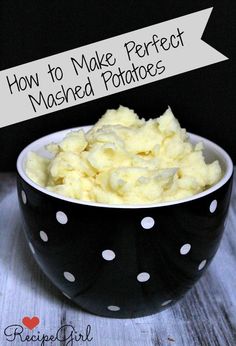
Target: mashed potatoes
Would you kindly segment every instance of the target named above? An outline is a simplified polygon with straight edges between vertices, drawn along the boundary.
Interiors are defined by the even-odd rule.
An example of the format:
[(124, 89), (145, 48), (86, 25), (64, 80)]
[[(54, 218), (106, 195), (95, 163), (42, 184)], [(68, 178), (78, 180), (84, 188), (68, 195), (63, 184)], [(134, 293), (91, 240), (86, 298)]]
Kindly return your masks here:
[(121, 106), (116, 110), (108, 110), (96, 124), (86, 133), (82, 130), (72, 131), (59, 143), (52, 143), (47, 146), (47, 150), (54, 154), (52, 159), (44, 158), (33, 152), (29, 153), (26, 166), (26, 173), (34, 182), (52, 191), (62, 195), (82, 200), (114, 204), (142, 204), (175, 200), (185, 198), (202, 191), (217, 182), (221, 177), (221, 168), (217, 160), (209, 164), (205, 163), (202, 151), (203, 147), (202, 142), (194, 146), (188, 141), (186, 130), (181, 128), (169, 107), (161, 117), (146, 121), (138, 117), (133, 110)]

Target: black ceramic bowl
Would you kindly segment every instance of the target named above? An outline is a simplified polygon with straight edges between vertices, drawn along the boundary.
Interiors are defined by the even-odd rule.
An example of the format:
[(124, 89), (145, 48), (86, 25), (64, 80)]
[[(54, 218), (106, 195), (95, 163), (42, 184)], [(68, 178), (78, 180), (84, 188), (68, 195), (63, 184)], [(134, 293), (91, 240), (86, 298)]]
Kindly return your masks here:
[(61, 140), (69, 130), (65, 130), (49, 135), (34, 142), (25, 148), (18, 157), (17, 165), (18, 175), (18, 196), (23, 218), (23, 225), (28, 243), (35, 259), (49, 279), (60, 289), (62, 293), (87, 311), (99, 315), (120, 318), (129, 318), (153, 314), (173, 304), (185, 294), (201, 276), (215, 255), (222, 236), (230, 200), (233, 169), (232, 161), (224, 150), (210, 141), (190, 133), (190, 138), (193, 143), (204, 141), (206, 161), (218, 159), (224, 171), (223, 177), (217, 184), (205, 191), (184, 200), (150, 205), (107, 205), (80, 201), (52, 193), (32, 182), (27, 176), (24, 169), (27, 153), (33, 151), (46, 155), (43, 145)]

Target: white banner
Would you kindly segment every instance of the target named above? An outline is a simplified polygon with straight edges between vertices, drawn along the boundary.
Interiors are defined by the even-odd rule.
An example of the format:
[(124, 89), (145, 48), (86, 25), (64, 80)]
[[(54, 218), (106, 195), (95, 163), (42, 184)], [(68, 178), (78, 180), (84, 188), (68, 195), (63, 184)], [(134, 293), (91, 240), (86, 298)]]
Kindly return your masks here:
[(200, 39), (201, 38), (213, 8), (209, 8), (197, 12), (164, 22), (81, 47), (15, 67), (0, 72), (0, 98), (1, 106), (0, 127), (5, 126), (86, 102), (109, 95), (156, 81), (229, 59)]

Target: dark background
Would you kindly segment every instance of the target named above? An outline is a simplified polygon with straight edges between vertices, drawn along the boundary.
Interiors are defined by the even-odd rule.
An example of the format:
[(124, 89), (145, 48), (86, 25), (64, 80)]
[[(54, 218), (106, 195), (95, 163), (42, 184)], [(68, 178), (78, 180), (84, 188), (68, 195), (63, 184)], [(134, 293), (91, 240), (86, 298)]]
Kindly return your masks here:
[[(132, 0), (118, 1), (106, 0), (66, 1), (52, 0), (48, 1), (4, 0), (0, 2), (0, 70), (1, 70), (77, 47), (143, 27), (214, 6), (212, 14), (203, 36), (204, 40), (229, 58), (229, 60), (170, 78), (103, 98), (4, 128), (0, 130), (0, 170), (15, 170), (15, 161), (21, 149), (27, 144), (41, 136), (58, 130), (93, 123), (104, 113), (107, 108), (116, 108), (120, 104), (132, 108), (139, 114), (147, 118), (159, 115), (170, 105), (181, 125), (191, 132), (207, 137), (216, 142), (228, 151), (236, 163), (235, 81), (236, 77), (235, 70), (236, 36), (235, 24), (236, 18), (236, 1), (230, 0), (201, 1), (181, 0), (144, 1)], [(1, 109), (0, 116), (4, 116), (4, 109)]]

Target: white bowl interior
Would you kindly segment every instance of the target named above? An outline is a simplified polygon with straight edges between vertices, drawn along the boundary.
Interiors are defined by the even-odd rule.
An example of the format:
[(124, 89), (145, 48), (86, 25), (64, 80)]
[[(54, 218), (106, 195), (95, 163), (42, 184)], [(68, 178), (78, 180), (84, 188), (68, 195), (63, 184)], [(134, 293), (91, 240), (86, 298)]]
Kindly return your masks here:
[(187, 198), (169, 202), (135, 205), (111, 205), (100, 203), (83, 201), (67, 197), (51, 192), (35, 183), (26, 175), (25, 170), (26, 162), (28, 153), (32, 151), (50, 159), (53, 156), (45, 149), (45, 145), (53, 142), (56, 143), (62, 140), (68, 132), (83, 129), (86, 133), (92, 126), (85, 126), (81, 127), (64, 130), (47, 135), (29, 144), (20, 154), (17, 160), (17, 169), (20, 176), (30, 185), (40, 191), (63, 200), (65, 200), (76, 203), (94, 206), (118, 208), (143, 208), (158, 207), (182, 203), (191, 200), (199, 198), (209, 194), (218, 189), (226, 183), (232, 175), (233, 169), (233, 164), (231, 159), (227, 153), (221, 147), (209, 140), (197, 135), (189, 133), (190, 140), (193, 145), (199, 142), (203, 142), (204, 146), (204, 155), (207, 163), (218, 160), (223, 170), (223, 176), (219, 182), (210, 188), (202, 192)]

